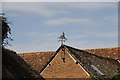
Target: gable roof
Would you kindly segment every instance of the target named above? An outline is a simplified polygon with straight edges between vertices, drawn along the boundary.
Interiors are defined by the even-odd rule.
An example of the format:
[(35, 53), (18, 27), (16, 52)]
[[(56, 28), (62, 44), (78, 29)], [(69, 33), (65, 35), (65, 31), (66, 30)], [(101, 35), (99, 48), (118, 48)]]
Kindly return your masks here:
[(63, 47), (67, 50), (68, 50), (71, 55), (84, 69), (91, 75), (95, 78), (97, 79), (102, 78), (112, 78), (113, 76), (118, 74), (119, 64), (117, 60), (107, 58), (95, 55), (90, 53), (83, 50), (78, 49), (65, 45), (61, 45), (61, 47), (56, 51), (55, 55), (54, 55), (49, 63), (52, 61), (52, 60)]
[(41, 75), (45, 78), (90, 78), (90, 76), (84, 69), (81, 65), (76, 63), (76, 61), (71, 55), (64, 47), (63, 45), (61, 50), (61, 47), (59, 51), (58, 49), (58, 51), (54, 57), (50, 62), (41, 73)]
[[(51, 54), (53, 55), (49, 57), (49, 61), (47, 61), (47, 64), (46, 62), (39, 72), (41, 73), (54, 58), (60, 50), (64, 47), (71, 55), (87, 72), (93, 77), (97, 79), (98, 78), (112, 78), (113, 76), (118, 74), (118, 66), (120, 66), (119, 62), (116, 60), (104, 57), (103, 55), (103, 57), (99, 56), (96, 54), (90, 53), (89, 51), (77, 49), (66, 45), (61, 45), (54, 54)], [(103, 52), (105, 53), (104, 50)], [(21, 53), (20, 55), (22, 55)], [(30, 59), (29, 57), (28, 59)], [(46, 59), (48, 59), (47, 57)], [(112, 52), (111, 53), (112, 55)]]

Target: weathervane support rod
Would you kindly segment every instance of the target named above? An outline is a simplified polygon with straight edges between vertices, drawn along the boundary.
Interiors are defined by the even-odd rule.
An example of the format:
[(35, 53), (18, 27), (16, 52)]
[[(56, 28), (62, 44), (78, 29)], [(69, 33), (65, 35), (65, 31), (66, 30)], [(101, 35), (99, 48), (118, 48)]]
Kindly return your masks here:
[(63, 31), (63, 34), (59, 37), (58, 38), (61, 43), (62, 46), (63, 44), (67, 39), (65, 36), (65, 33)]

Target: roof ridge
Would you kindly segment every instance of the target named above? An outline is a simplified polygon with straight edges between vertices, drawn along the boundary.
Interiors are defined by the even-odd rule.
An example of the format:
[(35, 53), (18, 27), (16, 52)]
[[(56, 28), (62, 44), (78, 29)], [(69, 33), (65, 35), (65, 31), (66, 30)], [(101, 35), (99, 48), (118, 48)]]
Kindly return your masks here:
[(97, 48), (85, 49), (83, 50), (88, 50), (95, 49), (93, 50), (98, 49), (111, 49), (118, 48), (119, 50), (120, 47), (109, 47), (111, 48), (108, 47), (106, 48)]
[(91, 55), (97, 56), (97, 57), (106, 59), (113, 60), (117, 61), (117, 60), (110, 58), (97, 55), (91, 53), (84, 50), (83, 50), (76, 48), (69, 46), (65, 45), (63, 46), (69, 47), (76, 50), (85, 52)]

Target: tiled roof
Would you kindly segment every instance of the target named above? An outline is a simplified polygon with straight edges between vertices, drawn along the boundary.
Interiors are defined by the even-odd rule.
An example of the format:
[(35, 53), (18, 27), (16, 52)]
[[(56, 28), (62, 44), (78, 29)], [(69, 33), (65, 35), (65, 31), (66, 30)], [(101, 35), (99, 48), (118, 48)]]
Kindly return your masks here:
[[(115, 60), (119, 58), (115, 56), (118, 55), (118, 50), (120, 49), (116, 48), (110, 48), (100, 49), (96, 49), (82, 50), (78, 49), (65, 45), (64, 46), (69, 52), (76, 60), (80, 64), (81, 64), (84, 69), (92, 76), (94, 76), (94, 78), (98, 78), (105, 77), (110, 78), (117, 74), (118, 74), (118, 68), (119, 64), (117, 60)], [(63, 46), (60, 46), (56, 52), (55, 53), (51, 52), (43, 52), (29, 53), (19, 54), (20, 56), (36, 70), (40, 72), (43, 72), (41, 71), (45, 69), (45, 68), (56, 55)], [(45, 54), (42, 54), (43, 53)], [(114, 56), (116, 57), (113, 57)]]
[[(2, 68), (3, 72), (2, 73), (3, 77), (2, 78), (3, 80), (7, 78), (8, 80), (8, 78), (13, 79), (11, 78), (15, 79), (13, 78), (20, 80), (24, 78), (25, 80), (25, 78), (28, 79), (36, 79), (37, 77), (38, 80), (42, 78), (41, 77), (38, 72), (34, 70), (20, 57), (16, 54), (16, 52), (6, 49), (3, 48), (2, 51), (2, 62), (3, 68), (2, 66), (3, 70)], [(9, 71), (9, 75), (8, 73)]]
[(50, 59), (54, 54), (54, 52), (33, 52), (31, 53), (27, 53), (17, 54), (22, 58), (34, 69), (39, 72), (43, 69), (43, 68), (50, 60)]
[(116, 48), (106, 48), (92, 49), (88, 49), (84, 51), (86, 51), (93, 54), (100, 56), (114, 59), (118, 59), (120, 48), (114, 47)]
[(76, 49), (69, 46), (66, 46), (65, 44), (65, 46), (70, 52), (73, 56), (75, 59), (76, 57), (76, 59), (89, 73), (90, 74), (94, 76), (94, 78), (101, 78), (105, 77), (108, 78), (112, 78), (113, 76), (118, 74), (118, 70), (120, 65), (117, 60), (112, 59), (98, 56), (87, 52), (82, 50)]

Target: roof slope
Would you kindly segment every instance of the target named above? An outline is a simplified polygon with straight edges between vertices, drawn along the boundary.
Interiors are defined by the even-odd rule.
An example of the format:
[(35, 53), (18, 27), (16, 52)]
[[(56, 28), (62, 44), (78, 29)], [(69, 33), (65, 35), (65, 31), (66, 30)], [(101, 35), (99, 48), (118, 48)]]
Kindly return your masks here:
[(50, 59), (54, 54), (54, 52), (34, 52), (30, 53), (27, 53), (17, 54), (22, 58), (35, 70), (39, 72), (41, 72), (41, 71), (44, 67), (50, 60)]
[(78, 59), (78, 61), (89, 73), (90, 74), (94, 76), (94, 78), (105, 78), (103, 77), (107, 78), (111, 78), (115, 75), (118, 74), (118, 68), (119, 70), (118, 66), (120, 66), (120, 65), (117, 60), (106, 58), (95, 55), (82, 50), (76, 49), (69, 46), (66, 46), (65, 44), (65, 46), (71, 53), (74, 57), (74, 59), (75, 57), (77, 61)]
[(88, 49), (84, 51), (86, 51), (93, 54), (100, 56), (109, 58), (116, 59), (116, 60), (120, 58), (118, 58), (119, 54), (120, 48), (114, 47), (116, 48), (106, 48), (92, 49)]
[(22, 59), (16, 54), (16, 52), (6, 49), (3, 48), (2, 51), (2, 80), (6, 79), (5, 80), (7, 79), (5, 78), (10, 79), (12, 79), (10, 78), (20, 80), (24, 78), (25, 79), (41, 79), (43, 78), (39, 75), (40, 74), (36, 72), (38, 71), (31, 70), (33, 69)]

